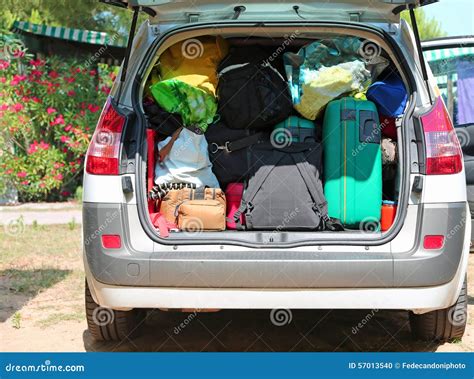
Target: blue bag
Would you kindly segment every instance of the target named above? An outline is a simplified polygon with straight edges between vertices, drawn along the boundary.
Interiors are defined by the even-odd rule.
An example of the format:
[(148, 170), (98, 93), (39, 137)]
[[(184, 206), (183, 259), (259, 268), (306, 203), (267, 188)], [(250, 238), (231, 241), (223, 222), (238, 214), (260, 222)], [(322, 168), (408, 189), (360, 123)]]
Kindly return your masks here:
[(396, 74), (392, 73), (385, 78), (384, 80), (373, 83), (369, 88), (367, 92), (367, 99), (375, 103), (376, 104), (380, 115), (388, 117), (398, 117), (402, 115), (405, 109), (408, 99), (408, 95), (404, 84), (400, 77)]

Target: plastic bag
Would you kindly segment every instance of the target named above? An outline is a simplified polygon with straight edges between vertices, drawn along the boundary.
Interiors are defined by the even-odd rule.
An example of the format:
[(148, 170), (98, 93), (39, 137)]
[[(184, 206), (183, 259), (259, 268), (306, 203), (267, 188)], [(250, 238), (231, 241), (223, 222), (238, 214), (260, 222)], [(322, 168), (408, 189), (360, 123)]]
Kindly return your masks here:
[(201, 134), (205, 133), (209, 125), (213, 123), (217, 112), (217, 101), (215, 97), (204, 91), (179, 80), (173, 79), (162, 81), (154, 84), (150, 87), (152, 94), (155, 100), (166, 112), (180, 114), (184, 126), (196, 133)]
[[(376, 76), (388, 66), (388, 61), (380, 55), (380, 48), (374, 43), (368, 40), (363, 41), (355, 37), (336, 37), (336, 38), (313, 42), (300, 49), (298, 53), (286, 53), (284, 57), (285, 69), (289, 83), (292, 99), (296, 109), (304, 116), (313, 120), (321, 111), (327, 103), (343, 94), (348, 93), (357, 98), (364, 99), (366, 90)], [(351, 75), (353, 83), (349, 85), (349, 75)]]
[[(195, 184), (198, 188), (203, 187), (220, 188), (219, 183), (216, 177), (212, 171), (212, 165), (209, 158), (208, 151), (208, 144), (204, 135), (199, 135), (187, 129), (182, 129), (179, 135), (174, 142), (169, 154), (162, 161), (157, 163), (155, 169), (155, 183), (158, 185), (170, 183), (186, 183)], [(158, 143), (158, 148), (160, 151), (166, 147), (170, 141), (172, 136)]]
[(344, 63), (330, 67), (321, 67), (317, 72), (310, 69), (302, 69), (300, 75), (302, 83), (302, 95), (299, 100), (295, 105), (296, 110), (304, 117), (311, 120), (315, 120), (319, 114), (329, 102), (345, 93), (356, 93), (364, 91), (370, 79), (370, 73), (362, 62), (358, 61)]

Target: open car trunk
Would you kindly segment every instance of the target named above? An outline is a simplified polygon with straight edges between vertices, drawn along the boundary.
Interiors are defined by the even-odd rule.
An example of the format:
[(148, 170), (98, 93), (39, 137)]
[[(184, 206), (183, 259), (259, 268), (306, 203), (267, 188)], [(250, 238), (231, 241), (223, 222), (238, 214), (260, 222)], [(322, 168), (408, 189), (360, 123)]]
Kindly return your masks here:
[[(141, 205), (142, 223), (153, 232), (157, 241), (166, 244), (230, 244), (254, 247), (274, 247), (327, 244), (365, 245), (386, 243), (398, 233), (404, 220), (408, 197), (407, 151), (402, 127), (414, 110), (409, 98), (403, 113), (389, 121), (379, 114), (377, 121), (380, 133), (380, 140), (360, 140), (351, 150), (347, 146), (347, 137), (331, 143), (330, 151), (343, 150), (346, 158), (355, 157), (369, 145), (378, 144), (382, 151), (379, 166), (373, 153), (364, 164), (369, 166), (370, 175), (382, 177), (381, 200), (390, 205), (389, 211), (396, 210), (389, 225), (381, 229), (382, 204), (380, 204), (380, 216), (362, 218), (356, 225), (344, 225), (344, 230), (314, 230), (287, 227), (298, 208), (308, 204), (298, 204), (297, 197), (293, 208), (284, 210), (280, 222), (271, 227), (254, 230), (237, 230), (228, 228), (224, 231), (182, 231), (172, 228), (165, 239), (155, 218), (161, 203), (150, 198), (150, 192), (157, 182), (156, 168), (159, 155), (158, 146), (166, 146), (167, 136), (161, 134), (159, 128), (150, 124), (154, 116), (149, 113), (149, 105), (154, 100), (150, 93), (150, 86), (160, 80), (160, 59), (167, 49), (187, 41), (195, 44), (204, 38), (219, 36), (228, 44), (229, 51), (241, 51), (264, 48), (271, 52), (268, 62), (287, 80), (282, 60), (285, 53), (298, 53), (301, 48), (317, 41), (321, 42), (347, 38), (358, 38), (367, 49), (362, 51), (362, 60), (366, 63), (386, 62), (386, 67), (377, 73), (379, 79), (388, 72), (397, 74), (403, 81), (409, 97), (412, 92), (409, 76), (397, 49), (383, 33), (374, 28), (339, 24), (305, 25), (300, 32), (296, 25), (277, 24), (256, 29), (242, 23), (238, 25), (219, 25), (219, 28), (206, 25), (182, 27), (163, 36), (156, 42), (149, 60), (145, 62), (146, 78), (141, 84), (136, 101), (142, 112), (143, 129), (147, 139), (147, 148), (142, 150), (145, 163), (141, 171), (143, 188), (138, 191), (143, 194)], [(326, 171), (333, 157), (324, 150), (328, 148), (323, 141), (329, 134), (322, 129), (328, 128), (326, 104), (314, 120), (316, 136), (313, 143), (323, 149), (320, 177), (328, 203), (339, 197), (339, 193), (332, 197), (332, 191), (337, 190), (338, 186), (328, 186), (330, 176)], [(225, 153), (226, 143), (215, 143), (207, 137), (220, 126), (217, 122), (209, 126), (205, 134), (209, 147), (205, 154), (214, 152)], [(382, 130), (387, 122), (396, 125), (395, 134), (390, 140)], [(249, 171), (249, 175), (241, 179), (241, 183), (248, 188), (249, 179), (259, 173), (255, 171)], [(346, 99), (350, 94), (346, 92), (334, 95), (330, 102)], [(364, 202), (358, 201), (356, 191), (350, 200), (359, 207), (365, 207)], [(213, 166), (223, 192), (230, 182), (224, 182)], [(266, 128), (270, 138), (275, 137), (275, 125)], [(177, 155), (186, 154), (186, 144), (179, 146)], [(341, 175), (347, 175), (347, 168), (341, 160)], [(292, 117), (305, 118), (295, 109), (291, 113)], [(393, 151), (385, 151), (387, 139), (393, 143), (388, 145)], [(341, 180), (341, 186), (348, 186), (348, 180)], [(395, 160), (387, 162), (387, 156), (391, 156)], [(372, 74), (372, 83), (378, 79)], [(291, 187), (291, 178), (286, 178)], [(360, 194), (361, 200), (368, 197)], [(362, 182), (367, 178), (357, 178)], [(299, 194), (295, 188), (295, 197)], [(343, 58), (339, 63), (346, 63)]]

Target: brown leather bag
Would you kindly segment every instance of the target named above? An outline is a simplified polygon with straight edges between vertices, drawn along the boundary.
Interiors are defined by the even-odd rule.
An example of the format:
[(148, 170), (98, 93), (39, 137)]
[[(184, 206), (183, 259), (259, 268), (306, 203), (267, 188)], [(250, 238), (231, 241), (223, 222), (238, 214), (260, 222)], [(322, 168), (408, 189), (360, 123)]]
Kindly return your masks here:
[(226, 209), (225, 204), (218, 200), (189, 200), (178, 206), (178, 226), (180, 230), (184, 231), (197, 233), (203, 231), (223, 231), (226, 227)]
[(218, 188), (205, 188), (197, 189), (186, 188), (182, 189), (169, 191), (163, 198), (161, 201), (160, 212), (166, 219), (170, 223), (178, 224), (178, 207), (191, 200), (214, 200), (220, 203), (224, 208), (224, 212), (225, 214), (226, 201), (224, 192)]

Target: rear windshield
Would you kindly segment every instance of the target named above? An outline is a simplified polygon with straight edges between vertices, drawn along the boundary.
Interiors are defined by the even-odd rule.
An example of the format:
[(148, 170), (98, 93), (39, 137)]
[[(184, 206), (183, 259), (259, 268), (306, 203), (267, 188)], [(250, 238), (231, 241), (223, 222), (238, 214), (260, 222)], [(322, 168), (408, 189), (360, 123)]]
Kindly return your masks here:
[(461, 126), (469, 124), (474, 124), (474, 103), (473, 99), (474, 89), (474, 47), (460, 47), (458, 48), (450, 48), (430, 50), (425, 52), (425, 56), (429, 63), (438, 84), (439, 88), (454, 122), (455, 126)]

